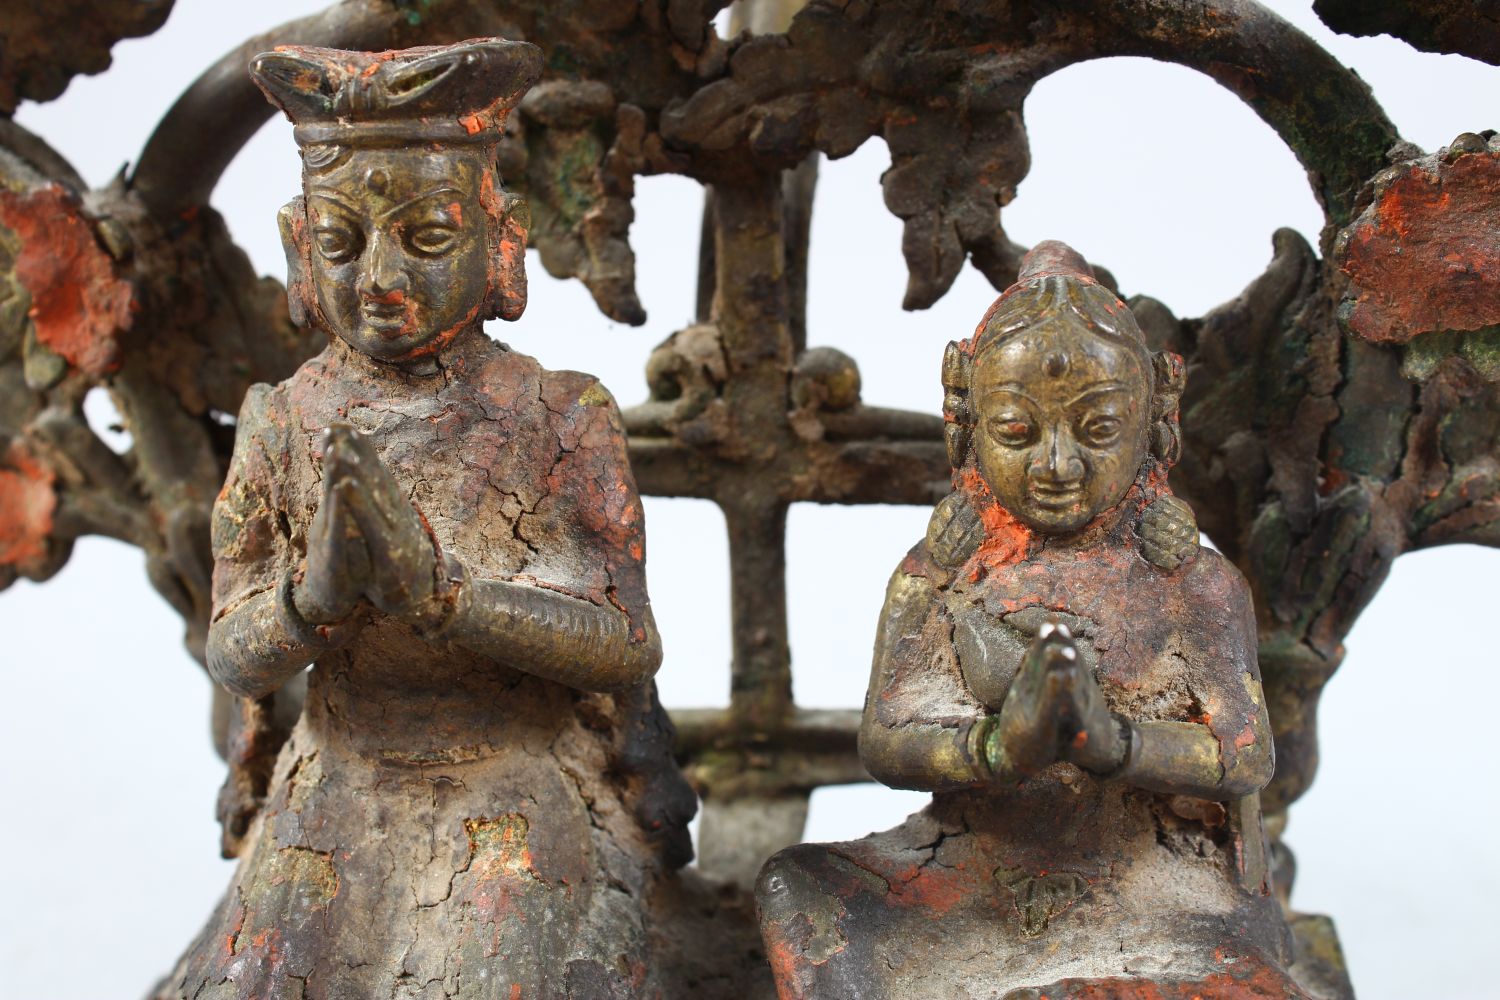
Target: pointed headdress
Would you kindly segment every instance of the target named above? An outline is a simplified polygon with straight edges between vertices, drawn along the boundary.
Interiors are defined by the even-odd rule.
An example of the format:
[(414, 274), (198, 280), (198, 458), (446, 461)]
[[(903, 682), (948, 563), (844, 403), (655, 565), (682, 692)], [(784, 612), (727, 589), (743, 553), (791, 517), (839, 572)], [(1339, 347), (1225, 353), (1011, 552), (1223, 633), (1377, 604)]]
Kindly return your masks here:
[(294, 124), (295, 139), (303, 148), (323, 146), (404, 146), (416, 143), (455, 144), (494, 144), (501, 138), (506, 117), (542, 73), (542, 52), (530, 43), (483, 37), (445, 46), (366, 52), (288, 45), (257, 56), (251, 63), (250, 75), (271, 102), (281, 109)]
[[(478, 149), (492, 158), (510, 112), (540, 76), (544, 60), (534, 44), (482, 37), (446, 46), (375, 52), (288, 46), (255, 57), (249, 73), (271, 103), (280, 108), (294, 124), (306, 176), (328, 171), (345, 161), (351, 149), (365, 147), (428, 150), (443, 146)], [(489, 217), (490, 296), (484, 315), (515, 320), (527, 304), (524, 257), (527, 223), (516, 210), (520, 199), (493, 186), (481, 187), (480, 198)], [(293, 321), (302, 325), (321, 315), (312, 288), (311, 244), (306, 231), (307, 217), (304, 199), (298, 196), (277, 214), (289, 265), (288, 299)]]

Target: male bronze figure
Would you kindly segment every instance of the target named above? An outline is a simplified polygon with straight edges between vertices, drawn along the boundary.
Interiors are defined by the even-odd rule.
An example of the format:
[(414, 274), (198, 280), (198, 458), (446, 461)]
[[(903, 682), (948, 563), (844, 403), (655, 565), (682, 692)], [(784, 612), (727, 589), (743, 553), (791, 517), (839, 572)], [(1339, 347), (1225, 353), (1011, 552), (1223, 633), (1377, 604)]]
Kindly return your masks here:
[(642, 514), (615, 402), (598, 381), (576, 372), (554, 372), (484, 336), (485, 318), (516, 319), (525, 307), (525, 207), (502, 189), (493, 158), (506, 116), (541, 71), (539, 50), (528, 44), (486, 38), (446, 47), (375, 53), (289, 47), (257, 58), (254, 79), (296, 124), (305, 191), (281, 212), (294, 317), (330, 333), (328, 347), (280, 385), (254, 387), (240, 416), (234, 464), (214, 512), (214, 607), (207, 662), (215, 678), (240, 695), (264, 696), (313, 662), (304, 712), (281, 754), (230, 891), (159, 995), (175, 997), (651, 996), (656, 986), (645, 911), (658, 874), (686, 861), (693, 799), (670, 757), (670, 732), (650, 682), (662, 654), (645, 587)]

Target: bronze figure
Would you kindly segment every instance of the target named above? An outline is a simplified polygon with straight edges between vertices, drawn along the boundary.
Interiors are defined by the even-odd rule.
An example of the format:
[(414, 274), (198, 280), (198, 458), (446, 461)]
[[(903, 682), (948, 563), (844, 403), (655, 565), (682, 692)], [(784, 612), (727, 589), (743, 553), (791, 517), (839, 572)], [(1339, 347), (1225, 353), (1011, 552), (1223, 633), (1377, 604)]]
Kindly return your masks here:
[[(1259, 713), (1224, 776), (1213, 765), (1247, 698), (1187, 639), (1168, 663), (1145, 655), (1163, 635), (1210, 637), (1230, 667), (1251, 655), (1242, 614), (1204, 608), (1244, 594), (1217, 556), (1197, 549), (1196, 524), (1249, 582), (1277, 772), (1261, 794), (1274, 888), (1297, 943), (1291, 975), (1309, 995), (1351, 996), (1331, 921), (1294, 910), (1287, 815), (1319, 766), (1318, 704), (1354, 626), (1402, 554), (1453, 543), (1500, 546), (1499, 140), (1484, 120), (1428, 154), (1403, 137), (1359, 75), (1263, 4), (1224, 0), (1020, 4), (991, 0), (751, 0), (698, 2), (342, 0), (227, 48), (173, 103), (118, 177), (93, 189), (27, 120), (25, 107), (106, 66), (111, 43), (160, 26), (172, 0), (61, 0), (0, 13), (0, 588), (57, 574), (80, 539), (103, 535), (141, 551), (149, 583), (182, 617), (188, 651), (217, 672), (257, 699), (217, 698), (214, 743), (231, 767), (220, 805), (226, 848), (244, 863), (222, 911), (162, 990), (319, 996), (416, 993), (489, 994), (502, 970), (543, 993), (759, 998), (770, 983), (746, 889), (764, 859), (797, 839), (814, 789), (869, 780), (856, 749), (859, 709), (808, 709), (793, 698), (786, 520), (792, 504), (939, 504), (931, 538), (896, 581), (883, 655), (892, 673), (866, 725), (866, 758), (891, 782), (957, 783), (908, 826), (848, 850), (877, 871), (879, 845), (924, 844), (888, 897), (919, 900), (911, 955), (948, 929), (1001, 927), (985, 946), (1024, 960), (1109, 903), (1108, 922), (1156, 898), (1139, 953), (1181, 933), (1172, 961), (1044, 994), (1140, 995), (1293, 993), (1254, 879), (1257, 841), (1244, 799), (1153, 792), (1153, 782), (1255, 784), (1265, 763)], [(1323, 215), (1317, 239), (1278, 230), (1270, 263), (1237, 297), (1196, 318), (1142, 295), (1129, 300), (1147, 345), (1185, 358), (1184, 448), (1171, 483), (1135, 476), (1087, 552), (1059, 540), (1133, 473), (1130, 461), (1079, 492), (1064, 474), (995, 503), (984, 477), (1017, 466), (1002, 437), (970, 447), (1004, 348), (948, 355), (948, 417), (865, 404), (854, 359), (820, 348), (807, 309), (811, 220), (820, 160), (884, 146), (883, 203), (901, 223), (909, 309), (935, 304), (970, 263), (998, 289), (1015, 283), (1023, 252), (1002, 223), (1032, 164), (1023, 112), (1036, 85), (1070, 65), (1127, 55), (1193, 69), (1243, 100), (1304, 168)], [(483, 316), (520, 308), (522, 236), (553, 276), (578, 279), (617, 323), (644, 324), (631, 241), (637, 176), (687, 177), (706, 190), (695, 316), (647, 364), (653, 399), (619, 414), (584, 377), (546, 373), (477, 335)], [(677, 758), (704, 803), (702, 871), (733, 883), (719, 892), (680, 870), (690, 797), (668, 758), (672, 734), (644, 686), (585, 692), (648, 673), (655, 654), (640, 582), (632, 475), (643, 493), (717, 503), (728, 539), (732, 650), (727, 704), (674, 710)], [(279, 282), (261, 278), (210, 202), (222, 174), (273, 111), (244, 69), (255, 55), (284, 42), (381, 53), (273, 57), (262, 80), (304, 127), (309, 199), (288, 214), (296, 327)], [(845, 917), (805, 877), (779, 943), (784, 983), (839, 977), (912, 926), (860, 871)], [(1329, 26), (1497, 61), (1500, 27), (1455, 0), (1317, 1)], [(1143, 741), (1176, 733), (1205, 755), (1131, 756), (1104, 780), (1127, 744), (1106, 709), (1134, 721)], [(465, 47), (465, 63), (404, 47), (495, 35), (536, 42), (548, 58)], [(1155, 458), (1164, 466), (1178, 373), (1153, 369)], [(1084, 849), (1042, 834), (1085, 819), (1104, 844), (1076, 864), (1045, 867), (1043, 855)], [(1186, 972), (1240, 916), (1255, 956)], [(918, 995), (968, 989), (943, 937)], [(58, 894), (99, 893), (111, 870), (57, 868)], [(1120, 883), (1145, 858), (1168, 874), (1169, 901)], [(107, 746), (60, 691), (55, 731)], [(84, 401), (108, 395), (125, 435), (106, 434)], [(98, 106), (61, 127), (102, 146)], [(213, 594), (212, 505), (233, 463), (217, 526), (221, 567)], [(476, 947), (469, 918), (516, 915)], [(895, 916), (875, 934), (839, 935), (870, 911)], [(1173, 176), (1193, 166), (1174, 144), (1152, 159)], [(804, 848), (774, 870), (844, 862)], [(163, 59), (196, 60), (177, 35), (155, 40)], [(993, 783), (995, 771), (1043, 769), (1019, 787)], [(1034, 816), (997, 808), (1045, 788)], [(1036, 723), (1050, 716), (1087, 740), (1077, 747)], [(942, 894), (945, 862), (976, 882)], [(79, 800), (71, 794), (37, 810), (60, 821)], [(1097, 110), (1080, 102), (1072, 123), (1095, 135)], [(1078, 935), (1078, 955), (1123, 963)], [(975, 869), (999, 839), (1020, 849)], [(1026, 569), (1037, 594), (1000, 586)], [(955, 825), (963, 801), (984, 836)], [(951, 446), (965, 475), (950, 499)], [(136, 819), (170, 823), (143, 798)], [(295, 723), (313, 659), (308, 717)], [(536, 905), (557, 918), (515, 924)]]
[(1150, 351), (1129, 309), (1063, 244), (1045, 242), (1029, 253), (1017, 282), (997, 300), (970, 340), (950, 345), (943, 367), (948, 445), (955, 491), (937, 507), (927, 533), (892, 576), (882, 614), (860, 736), (860, 756), (872, 775), (892, 786), (933, 791), (932, 804), (897, 828), (855, 842), (790, 848), (769, 861), (757, 885), (763, 930), (781, 997), (1299, 997), (1309, 996), (1288, 974), (1289, 932), (1269, 881), (1258, 794), (1271, 777), (1274, 751), (1256, 663), (1254, 621), (1245, 580), (1219, 553), (1198, 547), (1190, 511), (1168, 491), (1167, 472), (1179, 454), (1177, 410), (1184, 379), (1179, 357)]
[(541, 70), (536, 47), (496, 39), (378, 54), (290, 47), (257, 58), (254, 79), (296, 124), (305, 191), (281, 212), (294, 317), (330, 333), (328, 347), (280, 385), (253, 387), (240, 415), (234, 462), (213, 516), (214, 603), (207, 666), (219, 682), (249, 699), (272, 693), (312, 662), (305, 711), (278, 759), (260, 815), (249, 827), (234, 885), (159, 995), (177, 997), (642, 996), (656, 988), (644, 912), (657, 875), (686, 861), (693, 799), (670, 757), (670, 731), (650, 681), (662, 655), (645, 588), (642, 513), (614, 400), (594, 378), (552, 371), (484, 336), (485, 318), (516, 319), (525, 307), (525, 206), (501, 187), (493, 159), (505, 118)]

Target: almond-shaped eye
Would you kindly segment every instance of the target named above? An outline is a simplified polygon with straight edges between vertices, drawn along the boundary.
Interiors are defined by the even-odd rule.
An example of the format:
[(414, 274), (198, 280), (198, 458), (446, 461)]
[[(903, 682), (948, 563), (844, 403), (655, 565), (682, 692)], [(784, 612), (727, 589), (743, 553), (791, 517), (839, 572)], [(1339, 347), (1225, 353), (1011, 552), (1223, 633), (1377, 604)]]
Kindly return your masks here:
[(457, 232), (453, 228), (437, 225), (423, 225), (412, 230), (408, 238), (409, 245), (419, 253), (430, 255), (440, 255), (452, 249), (457, 241)]
[(329, 261), (339, 263), (349, 260), (359, 251), (359, 240), (356, 234), (344, 227), (325, 227), (315, 230), (315, 240), (320, 254)]
[(1087, 419), (1080, 428), (1082, 436), (1086, 443), (1096, 446), (1101, 446), (1110, 444), (1119, 436), (1123, 423), (1120, 418), (1109, 415), (1097, 415)]
[(991, 435), (1002, 444), (1015, 447), (1028, 443), (1032, 436), (1032, 426), (1025, 418), (1012, 414), (1006, 414), (991, 419), (988, 424)]

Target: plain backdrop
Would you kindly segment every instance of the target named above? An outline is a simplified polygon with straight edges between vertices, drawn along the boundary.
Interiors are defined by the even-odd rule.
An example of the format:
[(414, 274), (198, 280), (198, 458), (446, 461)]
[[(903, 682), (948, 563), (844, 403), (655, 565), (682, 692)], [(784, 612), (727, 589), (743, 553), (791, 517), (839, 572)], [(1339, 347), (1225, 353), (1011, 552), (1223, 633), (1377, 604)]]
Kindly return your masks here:
[[(228, 882), (231, 865), (218, 859), (213, 803), (224, 770), (208, 744), (209, 680), (182, 649), (180, 620), (149, 588), (136, 550), (91, 538), (49, 584), (19, 583), (0, 596), (0, 809), (0, 999), (103, 1000), (139, 997), (183, 950)], [(1321, 775), (1293, 812), (1288, 838), (1299, 856), (1298, 907), (1334, 915), (1362, 999), (1497, 997), (1491, 962), (1500, 934), (1495, 826), (1500, 817), (1491, 723), (1500, 691), (1491, 620), (1498, 555), (1460, 546), (1405, 556), (1348, 640), (1349, 656), (1324, 699)], [(1113, 270), (1127, 293), (1148, 292), (1189, 317), (1232, 297), (1268, 263), (1273, 229), (1291, 225), (1315, 242), (1321, 219), (1301, 168), (1272, 132), (1230, 94), (1185, 68), (1117, 58), (1071, 68), (1039, 84), (1025, 106), (1034, 166), (1004, 217), (1010, 236), (1023, 243), (1059, 237)], [(883, 207), (877, 179), (889, 161), (883, 144), (873, 140), (845, 160), (823, 164), (813, 225), (808, 342), (839, 347), (860, 360), (866, 402), (938, 411), (943, 344), (970, 331), (995, 294), (971, 268), (934, 309), (903, 314), (899, 223)], [(859, 706), (885, 578), (926, 526), (924, 508), (796, 506), (790, 515), (789, 590), (796, 696), (803, 706)], [(317, 0), (182, 0), (155, 37), (121, 43), (106, 75), (74, 81), (60, 101), (23, 108), (17, 117), (67, 156), (91, 184), (103, 185), (140, 149), (154, 122), (195, 75), (240, 39), (317, 8)], [(599, 315), (580, 284), (551, 281), (531, 257), (531, 305), (522, 321), (491, 332), (554, 368), (584, 368), (601, 376), (625, 406), (645, 398), (643, 363), (650, 349), (692, 318), (701, 195), (694, 183), (672, 177), (641, 179), (632, 234), (649, 322), (642, 329), (614, 325)], [(728, 689), (728, 589), (722, 516), (707, 502), (648, 498), (649, 582), (667, 653), (658, 681), (667, 706), (724, 705)], [(1460, 57), (1421, 54), (1394, 40), (1333, 36), (1311, 13), (1308, 0), (1272, 4), (1367, 80), (1405, 137), (1430, 151), (1461, 133), (1493, 127), (1500, 70)], [(284, 276), (273, 213), (298, 190), (298, 162), (287, 123), (267, 125), (229, 170), (212, 200), (261, 272)], [(822, 790), (814, 796), (807, 839), (845, 839), (894, 824), (925, 798), (872, 785)], [(107, 425), (108, 401), (94, 400), (90, 415)]]

